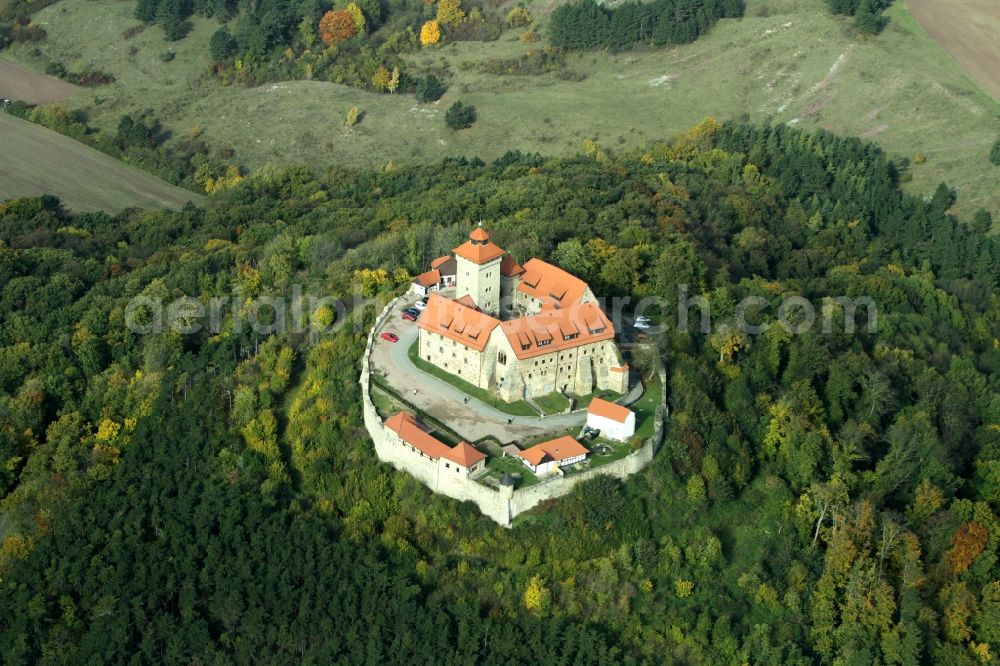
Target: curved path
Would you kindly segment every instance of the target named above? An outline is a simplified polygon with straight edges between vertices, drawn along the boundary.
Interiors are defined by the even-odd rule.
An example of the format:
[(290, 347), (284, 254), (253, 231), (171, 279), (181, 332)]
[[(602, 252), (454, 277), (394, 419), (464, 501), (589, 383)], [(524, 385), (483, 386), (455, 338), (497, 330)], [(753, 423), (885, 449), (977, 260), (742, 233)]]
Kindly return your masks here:
[[(377, 332), (372, 352), (372, 372), (385, 378), (386, 382), (417, 407), (431, 414), (467, 439), (474, 441), (489, 434), (503, 443), (544, 435), (547, 431), (562, 431), (586, 423), (586, 411), (540, 417), (514, 416), (504, 413), (470, 396), (448, 383), (417, 368), (409, 358), (408, 351), (419, 333), (415, 323), (402, 320), (398, 312), (414, 302), (415, 297), (401, 301), (388, 316), (383, 325)], [(624, 404), (631, 404), (642, 394), (642, 386), (638, 382), (620, 402)], [(400, 337), (398, 342), (390, 343), (377, 337), (383, 331), (391, 331)]]

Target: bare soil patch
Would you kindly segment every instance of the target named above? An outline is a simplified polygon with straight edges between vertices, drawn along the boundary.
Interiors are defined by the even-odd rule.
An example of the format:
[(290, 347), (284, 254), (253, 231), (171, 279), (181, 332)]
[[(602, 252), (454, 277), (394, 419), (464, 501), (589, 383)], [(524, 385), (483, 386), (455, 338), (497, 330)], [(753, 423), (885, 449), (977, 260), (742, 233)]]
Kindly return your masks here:
[(43, 104), (53, 102), (73, 95), (79, 90), (77, 86), (65, 81), (45, 75), (7, 60), (0, 59), (0, 99), (20, 100), (30, 104)]
[(907, 0), (908, 7), (923, 29), (937, 41), (959, 64), (969, 75), (1000, 102), (1000, 1), (991, 0)]

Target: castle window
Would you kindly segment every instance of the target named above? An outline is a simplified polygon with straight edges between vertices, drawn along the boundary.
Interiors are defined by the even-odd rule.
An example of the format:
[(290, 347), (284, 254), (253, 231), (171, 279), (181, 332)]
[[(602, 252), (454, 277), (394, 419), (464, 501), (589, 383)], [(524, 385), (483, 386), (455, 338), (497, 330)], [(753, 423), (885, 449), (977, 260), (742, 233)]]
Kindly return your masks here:
[(506, 365), (507, 359), (505, 352), (501, 351), (498, 354), (497, 360), (498, 364), (502, 365)]

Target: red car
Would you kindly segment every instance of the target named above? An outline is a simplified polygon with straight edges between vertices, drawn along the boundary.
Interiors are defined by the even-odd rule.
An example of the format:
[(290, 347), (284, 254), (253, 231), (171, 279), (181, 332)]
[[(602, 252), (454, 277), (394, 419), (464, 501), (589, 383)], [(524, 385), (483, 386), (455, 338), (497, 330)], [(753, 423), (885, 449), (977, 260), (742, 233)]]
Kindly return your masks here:
[(387, 342), (393, 343), (398, 342), (399, 338), (396, 334), (389, 332), (383, 332), (380, 337), (384, 340), (389, 341)]
[(403, 320), (410, 321), (416, 321), (416, 316), (410, 312), (404, 311), (401, 316)]

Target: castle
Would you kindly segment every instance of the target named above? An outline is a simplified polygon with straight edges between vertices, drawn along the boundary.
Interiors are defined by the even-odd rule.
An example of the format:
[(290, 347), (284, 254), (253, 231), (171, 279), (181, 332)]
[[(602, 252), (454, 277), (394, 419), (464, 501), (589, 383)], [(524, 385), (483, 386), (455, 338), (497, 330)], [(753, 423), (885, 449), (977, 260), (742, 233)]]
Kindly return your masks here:
[[(614, 341), (615, 328), (597, 302), (587, 283), (559, 268), (538, 259), (530, 259), (521, 267), (494, 242), (482, 227), (472, 230), (467, 241), (453, 250), (453, 257), (441, 257), (432, 262), (432, 269), (414, 279), (413, 292), (429, 295), (426, 306), (418, 321), (418, 351), (422, 359), (481, 388), (494, 392), (504, 401), (528, 399), (557, 392), (585, 395), (597, 390), (628, 391), (628, 370)], [(442, 289), (455, 289), (453, 299), (443, 295)]]

